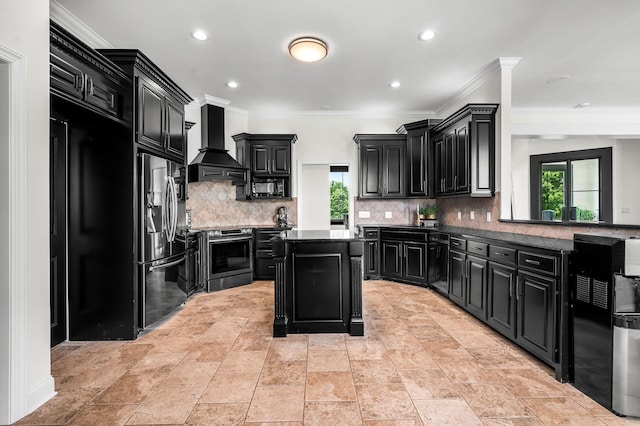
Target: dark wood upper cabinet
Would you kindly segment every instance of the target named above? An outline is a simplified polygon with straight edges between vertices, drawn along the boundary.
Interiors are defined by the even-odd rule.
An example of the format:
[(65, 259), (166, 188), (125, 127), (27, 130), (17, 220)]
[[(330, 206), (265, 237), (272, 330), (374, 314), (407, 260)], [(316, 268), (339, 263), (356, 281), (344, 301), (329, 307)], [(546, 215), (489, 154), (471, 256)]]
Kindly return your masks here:
[(434, 153), (435, 151), (435, 142), (431, 135), (431, 129), (442, 120), (438, 119), (427, 119), (421, 121), (404, 124), (397, 129), (397, 133), (402, 134), (406, 134), (406, 171), (407, 175), (406, 192), (406, 197), (419, 197), (421, 198), (434, 196), (434, 169), (436, 165)]
[(244, 167), (248, 169), (247, 183), (236, 186), (236, 200), (271, 199), (291, 198), (291, 186), (292, 144), (297, 141), (297, 134), (254, 134), (242, 133), (232, 136), (236, 144), (236, 160)]
[(406, 136), (394, 134), (356, 134), (353, 139), (358, 144), (359, 154), (359, 198), (404, 198), (406, 194)]
[(50, 27), (50, 89), (52, 94), (112, 119), (121, 120), (123, 112), (122, 100), (131, 86), (131, 80), (114, 64), (106, 58), (79, 41), (56, 23), (51, 20)]
[(434, 187), (436, 196), (467, 194), (480, 197), (493, 195), (495, 190), (495, 114), (498, 108), (498, 104), (468, 104), (444, 120), (433, 127), (434, 151), (435, 168), (434, 173)]
[(130, 108), (135, 115), (134, 124), (134, 141), (148, 148), (153, 152), (162, 156), (184, 162), (186, 151), (186, 136), (184, 114), (184, 106), (192, 101), (191, 97), (178, 86), (160, 69), (141, 52), (134, 49), (100, 49), (99, 52), (121, 67), (132, 80), (135, 86), (126, 100), (125, 108)]

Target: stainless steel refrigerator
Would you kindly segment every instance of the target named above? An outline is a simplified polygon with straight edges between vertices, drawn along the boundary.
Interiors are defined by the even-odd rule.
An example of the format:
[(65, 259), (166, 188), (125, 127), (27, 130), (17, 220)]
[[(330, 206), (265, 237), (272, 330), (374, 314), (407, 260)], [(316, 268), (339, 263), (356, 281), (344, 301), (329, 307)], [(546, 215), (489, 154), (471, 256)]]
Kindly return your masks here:
[(139, 275), (140, 327), (146, 328), (156, 323), (184, 303), (187, 296), (186, 246), (185, 235), (186, 225), (185, 202), (185, 167), (181, 164), (148, 154), (140, 154), (140, 188), (139, 199), (141, 204), (139, 210), (141, 215), (140, 226), (141, 237), (140, 244)]

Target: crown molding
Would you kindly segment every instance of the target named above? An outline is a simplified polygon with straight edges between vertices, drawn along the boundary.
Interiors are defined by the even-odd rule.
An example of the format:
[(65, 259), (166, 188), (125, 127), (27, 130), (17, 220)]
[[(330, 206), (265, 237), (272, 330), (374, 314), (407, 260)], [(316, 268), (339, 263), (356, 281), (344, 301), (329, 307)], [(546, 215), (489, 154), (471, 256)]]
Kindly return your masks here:
[(446, 111), (454, 106), (485, 83), (497, 72), (503, 70), (510, 70), (518, 64), (521, 59), (520, 57), (500, 57), (490, 63), (471, 80), (460, 89), (443, 105), (436, 111), (437, 115), (440, 116)]
[(94, 49), (103, 49), (114, 48), (111, 44), (82, 21), (57, 2), (56, 0), (50, 0), (49, 5), (49, 9), (50, 19), (56, 22), (87, 45)]

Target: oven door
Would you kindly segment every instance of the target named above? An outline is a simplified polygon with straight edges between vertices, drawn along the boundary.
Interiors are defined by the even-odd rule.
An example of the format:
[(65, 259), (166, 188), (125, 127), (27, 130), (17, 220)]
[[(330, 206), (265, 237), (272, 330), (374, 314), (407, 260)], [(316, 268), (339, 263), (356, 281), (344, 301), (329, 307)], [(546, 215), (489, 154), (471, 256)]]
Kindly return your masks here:
[(213, 291), (250, 283), (253, 279), (253, 239), (251, 235), (247, 237), (232, 237), (217, 239), (211, 239), (208, 243), (208, 258), (201, 260), (208, 262), (207, 266), (209, 283), (208, 287), (209, 291)]

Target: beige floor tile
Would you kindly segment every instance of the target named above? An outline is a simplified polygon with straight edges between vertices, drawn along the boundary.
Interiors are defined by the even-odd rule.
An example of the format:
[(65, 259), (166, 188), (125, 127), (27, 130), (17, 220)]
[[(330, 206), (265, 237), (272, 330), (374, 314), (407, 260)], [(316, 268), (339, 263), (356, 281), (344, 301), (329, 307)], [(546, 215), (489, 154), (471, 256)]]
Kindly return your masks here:
[(270, 335), (260, 335), (240, 334), (236, 340), (231, 348), (232, 351), (267, 351), (269, 348), (273, 339)]
[(370, 384), (394, 384), (401, 383), (400, 377), (392, 361), (390, 360), (355, 360), (351, 362), (351, 371), (352, 369), (354, 383), (359, 385)]
[(387, 349), (381, 341), (377, 339), (365, 338), (353, 338), (345, 340), (349, 359), (354, 360), (375, 360), (388, 359)]
[(69, 424), (71, 426), (104, 425), (125, 425), (138, 407), (138, 404), (119, 404), (115, 405), (88, 405), (77, 414), (73, 418)]
[(69, 376), (70, 378), (60, 385), (58, 389), (73, 388), (83, 388), (87, 387), (92, 388), (98, 388), (103, 389), (108, 387), (121, 377), (132, 367), (133, 363), (129, 363), (125, 364), (121, 364), (95, 365), (86, 369), (80, 374), (73, 376)]
[(336, 351), (334, 350), (329, 351), (319, 350), (308, 350), (308, 371), (347, 371), (350, 369), (350, 365), (347, 350)]
[(198, 363), (184, 362), (177, 365), (175, 368), (160, 385), (161, 388), (172, 387), (184, 387), (205, 388), (209, 383), (214, 374), (221, 363)]
[(219, 371), (226, 372), (257, 372), (261, 371), (267, 352), (268, 351), (229, 351), (225, 359), (219, 367)]
[(468, 383), (455, 385), (457, 389), (475, 413), (480, 417), (493, 417), (497, 418), (510, 417), (534, 417), (534, 414), (527, 407), (502, 385), (494, 384), (484, 384)]
[(183, 359), (182, 362), (223, 362), (228, 352), (232, 345), (231, 343), (224, 344), (218, 343), (198, 343), (192, 347)]
[(546, 425), (573, 425), (577, 426), (592, 425), (601, 425), (603, 423), (574, 401), (568, 397), (550, 397), (548, 398), (522, 398), (521, 400), (532, 412), (537, 417)]
[(307, 361), (273, 361), (267, 360), (265, 363), (260, 375), (258, 383), (260, 385), (304, 385), (307, 367)]
[(194, 407), (185, 424), (192, 426), (236, 426), (243, 425), (248, 411), (249, 403), (223, 404), (198, 403)]
[(148, 396), (166, 377), (166, 375), (142, 374), (133, 375), (127, 374), (117, 380), (99, 395), (93, 402), (96, 404), (123, 404), (142, 403)]
[(467, 426), (482, 425), (482, 422), (465, 401), (461, 399), (438, 399), (436, 400), (421, 400), (415, 401), (416, 408), (420, 414), (420, 416), (425, 425), (463, 425)]
[(290, 361), (306, 361), (308, 356), (308, 341), (304, 335), (305, 339), (292, 339), (292, 337), (299, 337), (297, 336), (288, 336), (283, 339), (278, 338), (273, 340), (268, 353), (267, 357), (269, 360)]
[(351, 372), (344, 372), (312, 372), (308, 373), (306, 383), (305, 397), (306, 401), (356, 401), (356, 393)]
[(308, 402), (305, 404), (304, 417), (304, 424), (310, 426), (358, 426), (363, 424), (359, 408), (357, 402), (353, 401), (342, 401), (340, 402)]
[(433, 369), (438, 368), (438, 366), (429, 353), (423, 347), (415, 350), (411, 350), (391, 349), (387, 351), (390, 358), (397, 369)]
[(330, 333), (328, 334), (313, 334), (309, 335), (309, 350), (346, 350), (345, 341), (345, 334), (336, 334)]
[(127, 423), (132, 425), (145, 424), (163, 424), (161, 423), (179, 424), (184, 423), (193, 409), (202, 393), (202, 389), (196, 388), (162, 388), (154, 391), (149, 396), (139, 407), (137, 411), (133, 414)]
[(485, 426), (545, 426), (538, 418), (532, 417), (534, 418), (483, 418), (482, 421)]
[(187, 353), (150, 353), (147, 354), (129, 370), (129, 374), (133, 375), (140, 374), (169, 374), (184, 357)]
[(218, 371), (212, 378), (200, 399), (201, 403), (237, 403), (250, 402), (255, 390), (258, 380), (259, 372), (251, 372), (247, 373), (239, 372), (222, 372)]
[(76, 414), (82, 410), (84, 406), (94, 399), (100, 390), (91, 388), (82, 388), (78, 389), (62, 390), (47, 403), (15, 424), (22, 425), (28, 425), (32, 424), (37, 425), (54, 425), (65, 424), (71, 420)]
[(460, 394), (455, 388), (452, 383), (440, 369), (432, 369), (428, 370), (399, 370), (399, 374), (408, 392), (412, 399), (460, 398)]
[(356, 390), (363, 420), (400, 420), (415, 419), (419, 417), (417, 412), (409, 395), (402, 384), (390, 384), (382, 385), (379, 384), (375, 385), (356, 385)]
[(247, 414), (247, 422), (253, 422), (294, 421), (302, 421), (304, 409), (304, 386), (276, 385), (274, 386), (257, 386)]

